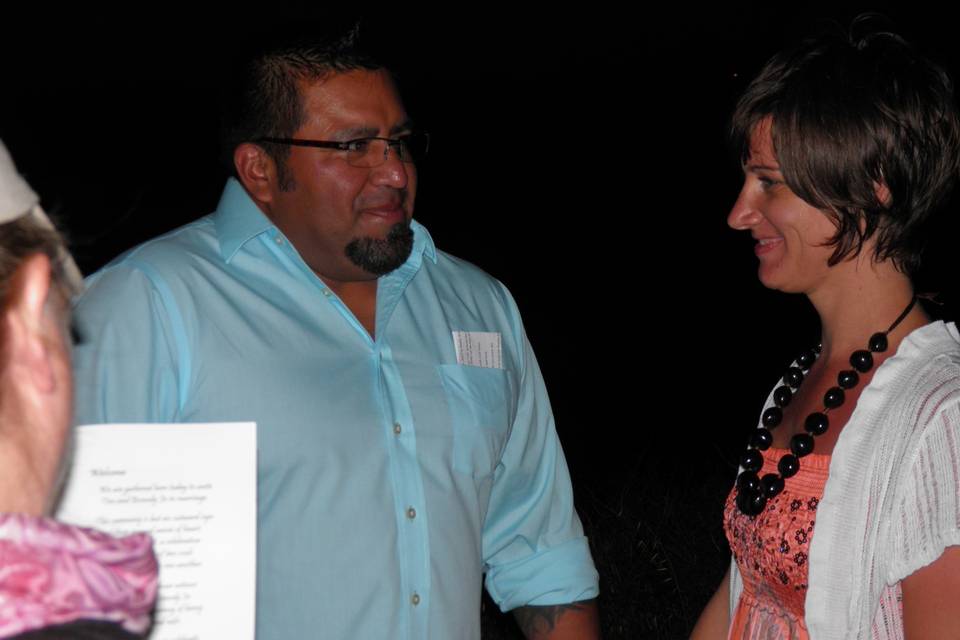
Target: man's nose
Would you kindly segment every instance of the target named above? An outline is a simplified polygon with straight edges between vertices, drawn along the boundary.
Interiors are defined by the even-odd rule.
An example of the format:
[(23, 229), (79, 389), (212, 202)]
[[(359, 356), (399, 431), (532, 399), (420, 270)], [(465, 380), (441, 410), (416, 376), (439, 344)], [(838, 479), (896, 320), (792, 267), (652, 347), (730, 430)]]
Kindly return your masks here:
[(393, 145), (384, 144), (384, 155), (382, 164), (372, 169), (374, 181), (378, 184), (382, 184), (396, 188), (405, 188), (409, 180), (409, 172), (415, 171), (414, 164), (407, 162), (401, 160), (400, 150)]

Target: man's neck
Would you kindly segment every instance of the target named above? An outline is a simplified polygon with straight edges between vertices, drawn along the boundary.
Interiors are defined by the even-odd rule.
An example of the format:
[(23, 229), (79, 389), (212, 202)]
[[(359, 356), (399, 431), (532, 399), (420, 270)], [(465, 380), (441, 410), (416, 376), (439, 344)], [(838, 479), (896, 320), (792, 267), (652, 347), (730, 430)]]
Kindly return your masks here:
[(338, 282), (321, 278), (330, 290), (334, 292), (353, 314), (370, 335), (375, 338), (376, 305), (378, 279), (349, 282)]

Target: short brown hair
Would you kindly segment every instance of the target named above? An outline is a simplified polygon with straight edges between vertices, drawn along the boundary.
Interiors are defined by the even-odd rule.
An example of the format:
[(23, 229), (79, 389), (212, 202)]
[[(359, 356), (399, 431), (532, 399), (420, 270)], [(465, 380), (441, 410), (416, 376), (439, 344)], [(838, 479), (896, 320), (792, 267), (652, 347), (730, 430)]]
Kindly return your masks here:
[[(892, 259), (899, 270), (912, 276), (919, 266), (925, 242), (923, 229), (928, 219), (947, 203), (960, 170), (960, 129), (951, 80), (941, 67), (917, 53), (904, 39), (890, 32), (853, 33), (868, 21), (860, 17), (847, 34), (838, 29), (803, 42), (798, 48), (774, 55), (748, 87), (736, 106), (731, 123), (731, 141), (744, 163), (749, 155), (750, 136), (761, 120), (771, 117), (773, 148), (788, 187), (802, 199), (829, 214), (837, 225), (830, 266), (859, 253), (867, 239), (876, 236), (875, 260)], [(881, 202), (878, 184), (888, 188), (891, 197)]]

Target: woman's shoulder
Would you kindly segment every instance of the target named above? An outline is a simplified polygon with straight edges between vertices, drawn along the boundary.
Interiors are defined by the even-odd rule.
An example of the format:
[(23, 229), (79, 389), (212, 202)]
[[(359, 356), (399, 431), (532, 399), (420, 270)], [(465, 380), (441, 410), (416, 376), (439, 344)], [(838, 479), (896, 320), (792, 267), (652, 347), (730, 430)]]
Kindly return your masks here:
[(878, 370), (861, 400), (862, 404), (872, 405), (883, 411), (882, 415), (892, 417), (900, 413), (898, 422), (903, 420), (903, 411), (913, 415), (921, 422), (945, 406), (960, 403), (960, 334), (954, 324), (937, 321), (917, 329), (904, 338), (895, 354), (886, 360)]
[(919, 328), (907, 335), (902, 341), (896, 353), (887, 361), (904, 368), (909, 367), (927, 369), (942, 367), (955, 368), (960, 365), (960, 333), (953, 322), (935, 321)]
[[(954, 485), (953, 477), (960, 475), (960, 334), (953, 323), (935, 322), (918, 329), (905, 338), (894, 358), (889, 358), (890, 368), (880, 367), (875, 378), (877, 395), (883, 397), (883, 401), (877, 403), (874, 426), (877, 448), (891, 457), (892, 475), (900, 480), (893, 485), (901, 497), (918, 489), (909, 479), (929, 482), (939, 478)], [(915, 496), (905, 501), (913, 503)]]
[(948, 358), (956, 362), (960, 362), (960, 332), (954, 322), (935, 321), (913, 331), (905, 337), (898, 352), (903, 351), (905, 357), (922, 354), (926, 354)]
[[(851, 419), (851, 428), (845, 429), (834, 453), (835, 458), (855, 462), (855, 468), (869, 469), (886, 477), (900, 478), (891, 485), (898, 492), (904, 489), (904, 482), (916, 465), (924, 466), (926, 474), (950, 473), (941, 465), (931, 471), (924, 461), (942, 456), (947, 449), (954, 450), (960, 461), (960, 373), (960, 335), (952, 323), (935, 322), (915, 330), (902, 341), (897, 351), (878, 368), (871, 382), (861, 395)], [(848, 480), (857, 482), (857, 473)]]
[[(851, 430), (833, 454), (838, 466), (831, 466), (831, 478), (840, 483), (844, 495), (833, 496), (847, 508), (856, 510), (868, 528), (876, 526), (877, 546), (871, 557), (881, 558), (879, 572), (885, 584), (893, 584), (938, 557), (944, 548), (960, 541), (960, 492), (954, 489), (960, 476), (960, 335), (952, 323), (935, 322), (914, 331), (903, 340), (895, 355), (885, 361), (857, 403), (858, 428)], [(818, 520), (818, 528), (827, 519), (822, 512)]]

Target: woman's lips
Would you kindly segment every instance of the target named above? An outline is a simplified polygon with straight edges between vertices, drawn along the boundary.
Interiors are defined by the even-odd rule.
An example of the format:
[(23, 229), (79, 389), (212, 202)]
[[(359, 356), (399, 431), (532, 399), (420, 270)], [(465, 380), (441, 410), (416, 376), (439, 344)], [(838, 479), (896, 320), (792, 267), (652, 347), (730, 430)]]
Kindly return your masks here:
[(758, 239), (754, 249), (757, 256), (761, 256), (774, 250), (783, 243), (783, 237), (773, 237), (771, 238), (762, 238)]

